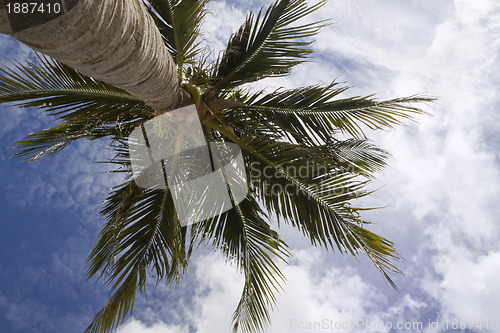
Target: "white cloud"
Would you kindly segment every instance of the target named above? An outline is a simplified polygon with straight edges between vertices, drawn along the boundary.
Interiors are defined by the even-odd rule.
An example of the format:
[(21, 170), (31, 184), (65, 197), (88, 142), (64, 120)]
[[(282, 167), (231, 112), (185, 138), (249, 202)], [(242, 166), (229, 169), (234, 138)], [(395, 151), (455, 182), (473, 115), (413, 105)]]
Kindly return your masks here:
[(500, 252), (497, 246), (488, 250), (483, 254), (477, 254), (462, 244), (457, 244), (455, 240), (448, 239), (449, 245), (437, 256), (433, 260), (434, 266), (441, 279), (422, 283), (428, 292), (438, 299), (442, 305), (443, 317), (454, 318), (461, 318), (469, 320), (484, 321), (498, 319), (498, 311), (500, 292), (500, 288), (497, 282), (500, 275)]
[[(498, 96), (500, 39), (499, 34), (500, 4), (488, 1), (454, 1), (453, 11), (446, 11), (448, 17), (434, 27), (433, 38), (420, 46), (420, 51), (408, 53), (407, 42), (396, 44), (403, 51), (389, 54), (377, 49), (378, 42), (360, 35), (361, 54), (378, 66), (392, 69), (396, 72), (389, 84), (382, 82), (374, 83), (382, 89), (386, 86), (385, 95), (394, 96), (424, 92), (437, 96), (440, 100), (432, 106), (433, 118), (421, 120), (421, 124), (375, 136), (378, 142), (395, 155), (394, 167), (386, 171), (379, 184), (385, 184), (378, 194), (381, 202), (394, 204), (376, 217), (390, 216), (393, 212), (401, 219), (389, 218), (383, 223), (398, 230), (398, 238), (391, 237), (398, 243), (410, 242), (419, 245), (411, 256), (413, 265), (419, 265), (424, 273), (414, 275), (415, 280), (441, 307), (442, 315), (451, 318), (486, 320), (496, 319), (500, 296), (495, 280), (499, 273), (498, 240), (500, 236), (497, 216), (500, 211), (495, 201), (499, 196), (500, 175), (498, 165), (498, 152), (493, 148), (498, 140)], [(410, 271), (415, 272), (418, 268), (409, 266)], [(373, 46), (375, 52), (367, 52)]]
[(2, 125), (0, 128), (0, 140), (6, 134), (12, 131), (20, 126), (26, 117), (26, 110), (20, 109), (19, 108), (6, 110), (3, 107), (1, 112), (5, 114), (4, 115)]
[(216, 59), (220, 51), (222, 51), (226, 48), (228, 39), (231, 34), (235, 32), (244, 21), (246, 12), (225, 1), (215, 1), (209, 3), (207, 7), (208, 11), (201, 30), (201, 38), (203, 45), (211, 53), (211, 59)]
[[(121, 177), (105, 173), (110, 167), (96, 164), (93, 162), (105, 161), (106, 152), (103, 148), (105, 144), (73, 143), (73, 149), (64, 151), (54, 158), (36, 162), (32, 164), (28, 164), (17, 170), (13, 168), (9, 170), (9, 178), (5, 179), (3, 187), (10, 192), (9, 198), (12, 203), (20, 207), (30, 207), (38, 209), (58, 208), (63, 209), (80, 209), (86, 213), (91, 214), (100, 203), (107, 189), (119, 183)], [(18, 158), (7, 161), (10, 165), (21, 162)]]
[[(363, 319), (380, 320), (379, 313), (370, 313), (378, 299), (379, 302), (386, 302), (386, 297), (373, 288), (350, 266), (337, 267), (323, 264), (326, 260), (322, 257), (320, 249), (294, 251), (294, 263), (282, 269), (287, 279), (284, 294), (279, 297), (278, 309), (273, 315), (273, 332), (289, 332), (295, 322), (320, 322), (326, 319), (336, 322), (343, 322), (351, 320)], [(307, 332), (308, 330), (302, 330), (298, 329), (297, 332)]]

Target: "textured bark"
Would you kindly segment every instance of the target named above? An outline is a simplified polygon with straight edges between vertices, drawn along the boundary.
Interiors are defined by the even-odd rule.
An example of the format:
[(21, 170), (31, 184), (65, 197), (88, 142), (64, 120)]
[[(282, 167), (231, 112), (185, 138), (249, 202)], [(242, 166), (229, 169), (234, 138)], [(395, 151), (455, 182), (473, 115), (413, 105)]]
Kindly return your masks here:
[[(171, 110), (185, 103), (185, 96), (181, 92), (175, 64), (164, 44), (160, 34), (153, 20), (139, 0), (68, 0), (58, 1), (69, 8), (63, 7), (64, 13), (57, 17), (48, 17), (46, 23), (37, 16), (35, 24), (28, 16), (13, 18), (13, 14), (7, 15), (5, 5), (9, 0), (0, 0), (0, 33), (8, 34), (32, 48), (74, 68), (84, 74), (123, 89), (142, 100), (159, 113)], [(5, 22), (6, 17), (12, 22)], [(15, 29), (12, 29), (14, 20)]]

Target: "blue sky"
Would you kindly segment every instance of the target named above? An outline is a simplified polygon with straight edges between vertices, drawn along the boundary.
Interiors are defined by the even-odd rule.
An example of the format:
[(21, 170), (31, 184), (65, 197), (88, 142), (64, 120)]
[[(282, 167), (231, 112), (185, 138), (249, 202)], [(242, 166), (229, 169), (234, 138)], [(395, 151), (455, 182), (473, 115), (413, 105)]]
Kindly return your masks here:
[[(370, 229), (394, 241), (405, 259), (400, 265), (405, 274), (395, 279), (402, 292), (394, 292), (366, 259), (358, 261), (310, 247), (299, 233), (285, 228), (282, 232), (294, 255), (289, 265), (281, 267), (288, 280), (273, 315), (273, 325), (269, 332), (332, 332), (328, 329), (300, 329), (298, 325), (329, 320), (341, 323), (351, 321), (403, 323), (423, 322), (427, 332), (446, 332), (446, 320), (460, 319), (474, 326), (471, 331), (483, 332), (485, 323), (500, 319), (500, 270), (499, 185), (500, 25), (500, 3), (493, 0), (392, 1), (386, 0), (338, 0), (329, 2), (315, 17), (319, 19), (333, 18), (333, 24), (317, 37), (315, 62), (298, 67), (290, 77), (262, 82), (259, 87), (290, 87), (329, 82), (336, 78), (352, 86), (351, 95), (375, 94), (382, 99), (423, 93), (438, 97), (438, 101), (426, 109), (433, 117), (419, 117), (418, 122), (391, 130), (371, 132), (368, 136), (395, 156), (390, 165), (372, 186), (378, 190), (365, 204), (388, 207), (366, 215), (375, 223)], [(0, 326), (3, 332), (81, 332), (106, 300), (106, 288), (85, 280), (85, 260), (102, 223), (96, 211), (108, 188), (120, 180), (105, 173), (105, 166), (92, 163), (104, 159), (107, 153), (104, 144), (75, 144), (55, 158), (31, 164), (8, 158), (13, 153), (12, 142), (30, 132), (47, 127), (51, 122), (37, 111), (0, 106), (0, 172), (2, 176), (0, 205), (2, 230), (0, 237)], [(193, 258), (188, 276), (176, 288), (150, 290), (147, 303), (139, 297), (133, 318), (119, 329), (120, 333), (228, 332), (232, 314), (241, 292), (242, 280), (234, 267), (226, 265), (222, 257), (202, 248)], [(217, 1), (210, 4), (211, 11), (203, 30), (205, 40), (213, 51), (223, 48), (227, 37), (242, 21), (248, 9), (243, 4)], [(19, 59), (29, 55), (29, 50), (1, 35), (0, 55)], [(386, 332), (387, 328), (358, 327), (341, 332)], [(427, 328), (429, 321), (440, 321), (439, 330)], [(254, 8), (266, 2), (252, 1)]]
[(14, 151), (13, 142), (31, 131), (43, 129), (49, 122), (35, 110), (18, 110), (1, 106), (3, 128), (0, 134), (0, 172), (3, 177), (0, 209), (2, 226), (0, 259), (0, 305), (1, 309), (0, 324), (3, 332), (52, 332), (59, 328), (71, 333), (77, 326), (81, 330), (91, 317), (89, 311), (98, 302), (102, 302), (102, 290), (91, 283), (85, 283), (85, 258), (96, 235), (99, 222), (96, 207), (103, 198), (103, 191), (91, 192), (85, 182), (102, 171), (102, 167), (88, 163), (95, 159), (95, 147), (76, 146), (61, 154), (58, 159), (49, 159), (36, 163), (22, 163), (20, 159), (9, 159)]

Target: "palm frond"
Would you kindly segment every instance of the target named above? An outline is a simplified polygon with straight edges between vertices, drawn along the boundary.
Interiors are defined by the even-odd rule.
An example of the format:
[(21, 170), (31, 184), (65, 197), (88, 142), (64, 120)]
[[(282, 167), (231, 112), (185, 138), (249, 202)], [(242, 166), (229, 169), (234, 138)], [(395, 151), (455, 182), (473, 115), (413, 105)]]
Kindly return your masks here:
[(49, 129), (30, 134), (16, 143), (15, 147), (20, 150), (13, 155), (16, 157), (26, 157), (27, 160), (34, 161), (46, 156), (53, 156), (65, 148), (73, 141), (84, 138), (91, 140), (112, 135), (118, 135), (115, 128), (98, 128), (89, 124), (78, 124), (64, 123)]
[(28, 62), (24, 64), (17, 63), (14, 68), (0, 67), (0, 103), (14, 103), (19, 107), (37, 107), (48, 114), (56, 117), (63, 123), (52, 128), (36, 133), (32, 133), (18, 143), (17, 147), (23, 149), (15, 156), (23, 156), (32, 161), (44, 156), (54, 155), (73, 141), (82, 138), (94, 139), (107, 136), (124, 137), (139, 123), (153, 117), (153, 111), (140, 100), (124, 91), (81, 74), (71, 68), (45, 56), (37, 54), (36, 62)]
[(214, 247), (219, 249), (232, 261), (236, 261), (245, 278), (244, 286), (241, 298), (233, 315), (233, 331), (237, 333), (238, 327), (245, 333), (261, 332), (267, 327), (270, 321), (269, 313), (276, 301), (275, 292), (281, 289), (280, 282), (285, 279), (272, 257), (284, 260), (289, 256), (286, 245), (270, 227), (261, 215), (262, 213), (257, 202), (249, 195), (241, 203), (235, 204), (234, 208), (218, 217), (209, 220), (199, 225), (200, 233), (204, 235), (204, 239), (208, 239), (212, 241)]
[[(265, 136), (241, 139), (212, 120), (204, 122), (239, 145), (246, 153), (247, 165), (251, 165), (247, 172), (256, 197), (260, 199), (269, 211), (273, 212), (281, 219), (297, 228), (310, 238), (312, 245), (320, 244), (326, 248), (338, 249), (340, 253), (349, 253), (355, 256), (361, 252), (365, 253), (393, 287), (396, 287), (387, 273), (400, 273), (393, 261), (399, 259), (393, 243), (361, 227), (368, 222), (361, 219), (359, 212), (370, 208), (353, 207), (352, 201), (372, 193), (364, 189), (368, 182), (357, 179), (358, 175), (341, 168), (321, 169), (322, 165), (314, 163), (314, 159), (310, 155), (302, 158), (289, 154), (297, 151), (292, 144), (275, 142)], [(305, 164), (308, 168), (304, 176), (300, 171)], [(257, 171), (258, 177), (251, 175)], [(274, 171), (269, 173), (269, 167)]]
[[(110, 102), (129, 102), (140, 103), (141, 101), (127, 92), (123, 90), (84, 75), (69, 67), (47, 56), (37, 53), (35, 62), (27, 61), (25, 65), (18, 62), (13, 63), (13, 68), (5, 66), (0, 67), (0, 103), (11, 102), (22, 102), (17, 104), (19, 106), (37, 106), (44, 107), (50, 111), (52, 109), (49, 101), (39, 104), (26, 104), (22, 101), (37, 100), (45, 101), (46, 98), (57, 96), (73, 96), (73, 99), (67, 100), (68, 104), (82, 102), (78, 98), (90, 99), (91, 97)], [(61, 103), (54, 105), (54, 110), (58, 110)]]
[[(235, 332), (239, 326), (246, 333), (261, 331), (269, 322), (269, 311), (275, 301), (275, 291), (280, 289), (280, 281), (283, 277), (272, 257), (283, 259), (289, 255), (283, 242), (263, 218), (263, 213), (258, 204), (250, 196), (240, 203), (236, 203), (230, 186), (227, 186), (235, 208), (218, 216), (192, 226), (189, 232), (191, 241), (187, 255), (182, 251), (186, 236), (173, 238), (172, 233), (165, 233), (173, 242), (164, 242), (151, 250), (151, 255), (158, 253), (163, 249), (164, 253), (148, 261), (143, 261), (142, 265), (151, 266), (158, 278), (169, 280), (183, 268), (183, 260), (174, 265), (176, 258), (188, 258), (194, 246), (197, 236), (201, 235), (200, 241), (211, 241), (214, 247), (222, 251), (229, 260), (234, 260), (245, 276), (245, 283), (242, 297), (233, 317)], [(156, 196), (155, 191), (139, 190), (133, 181), (119, 187), (108, 199), (102, 212), (107, 218), (108, 222), (92, 252), (89, 261), (89, 276), (94, 275), (100, 271), (105, 275), (109, 275), (109, 281), (115, 278), (115, 294), (96, 317), (88, 332), (102, 332), (116, 326), (133, 307), (133, 294), (128, 285), (130, 279), (138, 280), (137, 287), (142, 290), (144, 282), (135, 275), (140, 269), (128, 262), (132, 255), (127, 252), (137, 253), (145, 240), (151, 239), (148, 233), (154, 229), (154, 223), (164, 223), (164, 221), (154, 221), (148, 217), (160, 204), (154, 200), (150, 202)], [(119, 157), (115, 163), (128, 167), (130, 163), (125, 146), (119, 145), (117, 150)], [(221, 169), (227, 184), (235, 182)], [(169, 204), (168, 211), (175, 215), (175, 209)], [(165, 260), (165, 256), (171, 260), (170, 265)], [(173, 219), (170, 223), (179, 224)]]
[(150, 268), (158, 281), (175, 282), (187, 266), (187, 256), (183, 245), (184, 241), (180, 226), (169, 190), (145, 190), (138, 187), (133, 180), (117, 187), (107, 200), (104, 208), (101, 213), (108, 221), (93, 248), (88, 261), (88, 272), (89, 278), (99, 272), (107, 278), (107, 283), (113, 282), (112, 290), (114, 294), (97, 315), (85, 333), (101, 333), (108, 332), (113, 329), (124, 320), (126, 316), (132, 312), (136, 288), (144, 292), (147, 273), (147, 268)]
[(350, 139), (340, 140), (335, 137), (338, 130), (331, 133), (324, 143), (317, 143), (312, 136), (301, 135), (295, 130), (294, 125), (302, 125), (302, 122), (283, 122), (268, 118), (265, 113), (249, 113), (244, 106), (242, 109), (229, 111), (218, 115), (220, 121), (239, 133), (239, 137), (249, 138), (264, 137), (270, 149), (274, 145), (281, 151), (286, 149), (288, 156), (284, 156), (284, 162), (291, 160), (309, 162), (318, 165), (330, 167), (329, 170), (341, 167), (349, 172), (372, 178), (385, 167), (390, 154), (368, 140), (362, 139)]
[(334, 133), (341, 131), (355, 138), (365, 138), (363, 126), (373, 129), (386, 128), (402, 124), (402, 120), (406, 119), (411, 120), (414, 115), (426, 113), (413, 104), (425, 102), (433, 102), (433, 98), (422, 96), (416, 96), (380, 101), (374, 100), (372, 96), (362, 97), (338, 98), (340, 94), (346, 91), (347, 87), (340, 86), (334, 82), (326, 87), (316, 86), (310, 86), (296, 89), (284, 90), (278, 90), (269, 94), (258, 93), (248, 97), (247, 106), (239, 107), (245, 112), (249, 111), (262, 117), (269, 123), (274, 125), (276, 130), (284, 129), (298, 142), (306, 141), (317, 144), (329, 141)]
[(231, 88), (249, 82), (272, 76), (280, 76), (288, 74), (292, 67), (305, 61), (312, 52), (310, 48), (311, 41), (306, 39), (315, 35), (325, 23), (324, 21), (292, 26), (297, 21), (321, 7), (326, 1), (320, 1), (315, 5), (308, 7), (305, 0), (279, 0), (264, 12), (262, 8), (256, 17), (252, 14), (247, 17), (245, 23), (232, 35), (224, 52), (218, 60), (213, 75), (213, 83), (216, 88), (221, 89)]
[(198, 48), (199, 44), (196, 40), (200, 31), (200, 25), (206, 13), (205, 7), (209, 0), (148, 0), (150, 12), (155, 20), (164, 40), (166, 46), (171, 53), (178, 66), (179, 72), (181, 73), (183, 64), (193, 62), (195, 57), (199, 52)]
[[(234, 209), (228, 211), (195, 226), (203, 241), (209, 240), (215, 248), (221, 250), (228, 259), (236, 262), (240, 270), (244, 274), (245, 280), (243, 291), (240, 301), (233, 315), (233, 332), (237, 332), (240, 327), (243, 333), (261, 332), (269, 325), (270, 319), (269, 313), (276, 301), (275, 292), (281, 289), (280, 283), (284, 278), (273, 258), (274, 257), (284, 261), (290, 255), (287, 250), (287, 246), (265, 220), (266, 216), (255, 199), (250, 194), (239, 203), (236, 198), (237, 196), (230, 184), (239, 183), (240, 179), (234, 179), (223, 167), (219, 168), (226, 185)], [(222, 166), (219, 155), (214, 153), (213, 157), (215, 165)]]
[(269, 226), (258, 214), (256, 208), (258, 203), (246, 198), (243, 203), (237, 204), (233, 212), (237, 213), (241, 222), (243, 244), (242, 266), (245, 277), (245, 283), (241, 298), (233, 316), (233, 332), (236, 333), (240, 327), (244, 333), (249, 333), (263, 331), (270, 323), (269, 311), (276, 301), (275, 292), (281, 289), (280, 281), (285, 279), (271, 255), (275, 256), (284, 261), (285, 257), (289, 256), (284, 243), (279, 238), (276, 233), (271, 230)]

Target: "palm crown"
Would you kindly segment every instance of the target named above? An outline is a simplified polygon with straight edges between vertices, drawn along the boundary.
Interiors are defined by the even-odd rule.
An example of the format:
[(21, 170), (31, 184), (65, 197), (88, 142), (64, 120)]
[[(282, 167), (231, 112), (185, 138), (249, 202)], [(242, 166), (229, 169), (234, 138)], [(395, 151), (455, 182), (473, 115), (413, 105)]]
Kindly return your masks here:
[[(147, 277), (153, 276), (159, 281), (174, 283), (186, 271), (188, 260), (195, 246), (202, 242), (210, 243), (228, 259), (236, 262), (245, 278), (241, 299), (233, 316), (234, 331), (251, 332), (262, 331), (269, 323), (271, 310), (283, 278), (275, 260), (284, 260), (290, 256), (287, 245), (272, 228), (269, 216), (277, 216), (278, 222), (292, 225), (310, 239), (311, 244), (354, 255), (364, 252), (394, 288), (389, 273), (400, 272), (394, 264), (399, 258), (393, 243), (365, 229), (360, 212), (366, 209), (354, 205), (353, 200), (369, 194), (365, 187), (370, 178), (385, 165), (388, 153), (366, 140), (363, 130), (391, 126), (422, 112), (414, 103), (432, 100), (421, 96), (381, 101), (368, 97), (339, 97), (347, 88), (335, 82), (325, 86), (318, 85), (270, 92), (253, 92), (247, 84), (264, 78), (288, 75), (293, 67), (307, 60), (311, 52), (311, 38), (328, 22), (295, 23), (322, 6), (324, 1), (308, 7), (305, 0), (281, 0), (254, 15), (248, 15), (244, 23), (230, 38), (226, 48), (216, 60), (211, 62), (200, 56), (202, 50), (198, 38), (207, 0), (151, 0), (145, 3), (177, 65), (177, 73), (184, 89), (195, 103), (208, 140), (237, 143), (242, 150), (249, 181), (248, 196), (231, 210), (208, 220), (185, 227), (180, 226), (169, 190), (141, 189), (132, 178), (112, 189), (101, 212), (107, 221), (88, 259), (88, 276), (102, 275), (112, 287), (112, 296), (89, 326), (86, 332), (107, 332), (116, 327), (132, 310), (136, 290), (145, 291)], [(35, 62), (17, 63), (15, 67), (0, 68), (0, 103), (13, 102), (22, 107), (37, 107), (61, 120), (60, 125), (29, 135), (17, 143), (18, 155), (31, 161), (56, 154), (75, 140), (110, 138), (117, 155), (111, 162), (118, 166), (117, 172), (132, 174), (126, 139), (134, 128), (155, 117), (155, 111), (139, 99), (120, 89), (81, 74), (70, 67), (38, 54)], [(257, 178), (251, 171), (267, 169), (275, 172), (261, 172)], [(268, 191), (274, 185), (291, 191)], [(306, 167), (306, 176), (295, 171)]]

